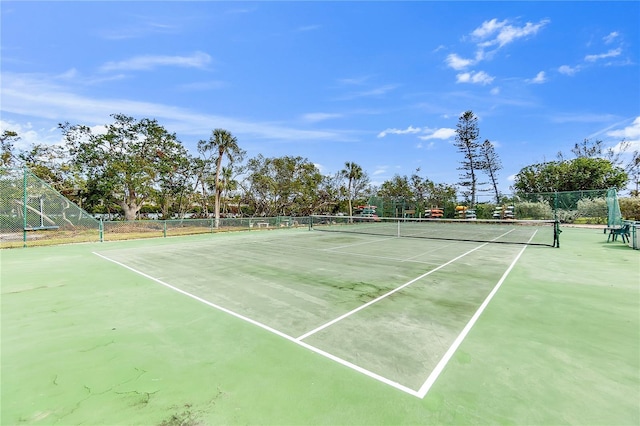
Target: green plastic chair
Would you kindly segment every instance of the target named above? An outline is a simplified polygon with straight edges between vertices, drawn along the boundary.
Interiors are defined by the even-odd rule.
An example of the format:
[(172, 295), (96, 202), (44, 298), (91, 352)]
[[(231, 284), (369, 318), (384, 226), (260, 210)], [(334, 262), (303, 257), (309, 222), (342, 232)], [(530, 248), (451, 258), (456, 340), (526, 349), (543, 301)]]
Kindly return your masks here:
[(618, 236), (621, 236), (623, 243), (628, 243), (630, 239), (630, 224), (626, 224), (621, 227), (622, 228), (615, 229), (611, 229), (611, 230), (608, 237), (607, 242), (612, 241), (616, 241)]

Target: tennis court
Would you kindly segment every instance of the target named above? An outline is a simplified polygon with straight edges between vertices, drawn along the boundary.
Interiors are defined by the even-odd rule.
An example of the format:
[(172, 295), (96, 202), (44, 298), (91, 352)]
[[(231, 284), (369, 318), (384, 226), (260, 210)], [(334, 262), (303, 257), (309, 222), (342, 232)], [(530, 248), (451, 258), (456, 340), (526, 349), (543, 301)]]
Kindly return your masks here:
[[(2, 251), (2, 423), (88, 423), (175, 424), (262, 423), (271, 424), (562, 423), (637, 424), (640, 416), (637, 404), (640, 386), (638, 252), (604, 241), (601, 230), (566, 229), (561, 250), (527, 243), (552, 244), (554, 227), (502, 227), (461, 242), (447, 229), (428, 239), (398, 237), (399, 224), (393, 223), (323, 224), (314, 228), (233, 233), (123, 242)], [(424, 231), (413, 227), (411, 236)]]

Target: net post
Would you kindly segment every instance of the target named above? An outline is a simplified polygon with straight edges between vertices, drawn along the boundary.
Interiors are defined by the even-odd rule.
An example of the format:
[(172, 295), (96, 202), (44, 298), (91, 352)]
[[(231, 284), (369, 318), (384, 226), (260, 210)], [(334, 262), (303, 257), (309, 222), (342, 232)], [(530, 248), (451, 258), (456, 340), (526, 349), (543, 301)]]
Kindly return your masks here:
[(104, 242), (104, 229), (103, 220), (101, 217), (99, 224), (99, 240), (101, 243)]
[(164, 220), (163, 223), (163, 237), (166, 238), (167, 230), (167, 220)]
[(559, 237), (560, 231), (561, 233), (560, 226), (560, 222), (558, 218), (558, 191), (555, 191), (554, 194), (554, 247), (559, 248), (560, 246)]
[(397, 235), (396, 235), (399, 239), (400, 235), (400, 220), (398, 220), (397, 225)]
[(560, 228), (560, 222), (556, 219), (554, 222), (554, 242), (553, 247), (558, 248), (560, 247), (560, 234), (562, 231)]

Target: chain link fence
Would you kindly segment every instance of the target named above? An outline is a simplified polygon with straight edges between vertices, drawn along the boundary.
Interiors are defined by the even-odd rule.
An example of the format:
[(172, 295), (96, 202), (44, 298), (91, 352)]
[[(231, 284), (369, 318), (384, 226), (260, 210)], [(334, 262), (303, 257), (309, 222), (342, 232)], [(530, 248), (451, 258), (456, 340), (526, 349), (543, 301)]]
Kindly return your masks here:
[(102, 221), (101, 241), (112, 241), (136, 238), (163, 237), (246, 230), (268, 230), (309, 226), (309, 217), (284, 217), (273, 217), (225, 218), (219, 218), (217, 225), (215, 219), (182, 219), (160, 220), (120, 221)]
[[(66, 198), (26, 168), (20, 169), (0, 169), (0, 248), (84, 242), (113, 241), (140, 238), (163, 237), (242, 230), (268, 230), (309, 226), (309, 217), (293, 217), (289, 216), (265, 217), (220, 218), (216, 224), (216, 219), (186, 219), (119, 221), (105, 221), (97, 219)], [(478, 219), (554, 220), (564, 224), (608, 225), (612, 195), (607, 198), (607, 190), (578, 191), (512, 195), (503, 197), (503, 202), (497, 203), (488, 197), (476, 203), (474, 215)], [(415, 206), (398, 199), (388, 200), (377, 196), (369, 204), (378, 205), (378, 214), (385, 212), (393, 217), (406, 217), (410, 211), (412, 217), (423, 217), (428, 206)], [(640, 219), (629, 215), (626, 211), (638, 216), (640, 203), (630, 203), (631, 207), (623, 206), (622, 216), (627, 219)], [(444, 206), (444, 217), (456, 218), (455, 204)]]
[(309, 217), (300, 218), (287, 216), (269, 217), (234, 218), (208, 219), (139, 220), (135, 221), (107, 221), (99, 220), (69, 200), (26, 168), (21, 169), (0, 169), (0, 248), (8, 248), (72, 243), (113, 241), (143, 238), (165, 237), (242, 230), (268, 230), (309, 226)]
[(0, 169), (0, 247), (14, 247), (18, 246), (56, 244), (71, 242), (87, 242), (99, 240), (99, 223), (96, 219), (62, 195), (30, 171), (25, 169)]

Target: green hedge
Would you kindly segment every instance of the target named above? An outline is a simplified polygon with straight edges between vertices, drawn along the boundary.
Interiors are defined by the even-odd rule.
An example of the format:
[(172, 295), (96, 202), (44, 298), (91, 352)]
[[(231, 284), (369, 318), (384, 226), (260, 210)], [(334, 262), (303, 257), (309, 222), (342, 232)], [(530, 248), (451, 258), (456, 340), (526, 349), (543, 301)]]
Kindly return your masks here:
[(622, 216), (626, 220), (631, 220), (640, 221), (640, 197), (636, 196), (637, 197), (619, 198), (619, 202)]

